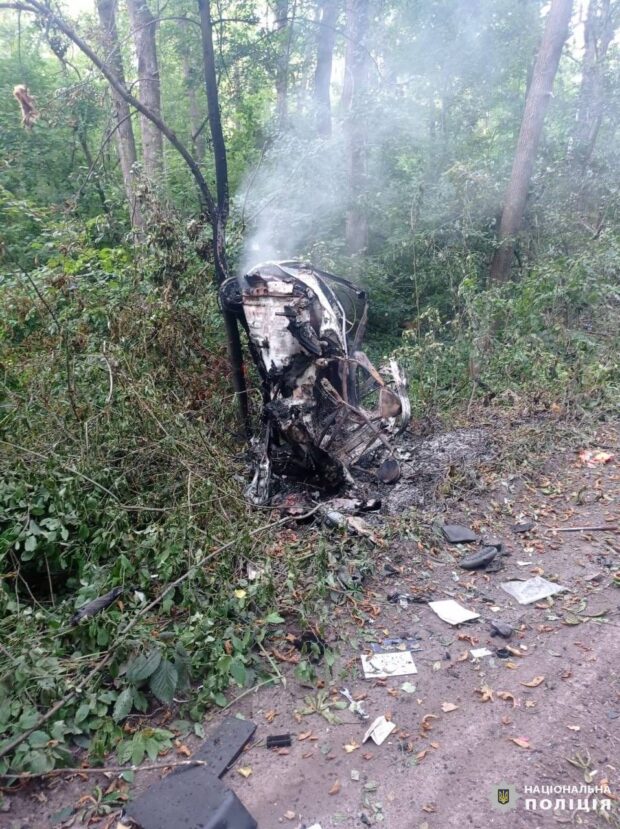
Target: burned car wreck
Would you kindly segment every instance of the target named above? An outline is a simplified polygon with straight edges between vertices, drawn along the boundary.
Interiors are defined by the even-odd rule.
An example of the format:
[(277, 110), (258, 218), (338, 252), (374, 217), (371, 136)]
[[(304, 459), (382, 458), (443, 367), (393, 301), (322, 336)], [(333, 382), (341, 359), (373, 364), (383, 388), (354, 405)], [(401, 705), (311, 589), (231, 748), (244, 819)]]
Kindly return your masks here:
[(388, 476), (398, 474), (390, 439), (407, 427), (411, 415), (405, 378), (394, 359), (389, 362), (389, 378), (385, 379), (360, 349), (367, 321), (367, 298), (365, 292), (346, 280), (299, 261), (261, 263), (243, 277), (228, 279), (220, 288), (220, 301), (224, 309), (235, 314), (247, 334), (250, 352), (261, 376), (263, 395), (262, 435), (254, 442), (256, 461), (253, 479), (247, 491), (248, 500), (257, 505), (268, 503), (271, 492), (272, 466), (274, 455), (286, 450), (290, 460), (310, 479), (318, 480), (323, 488), (334, 490), (345, 482), (352, 483), (351, 467), (370, 460), (382, 461), (383, 472)]

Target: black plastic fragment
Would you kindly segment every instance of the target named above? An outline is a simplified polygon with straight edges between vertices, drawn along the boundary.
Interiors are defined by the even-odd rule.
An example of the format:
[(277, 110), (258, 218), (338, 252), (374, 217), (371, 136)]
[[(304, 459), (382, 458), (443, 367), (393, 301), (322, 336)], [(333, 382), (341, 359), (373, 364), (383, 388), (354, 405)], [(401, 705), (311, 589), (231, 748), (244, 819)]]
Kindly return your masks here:
[(506, 659), (510, 657), (511, 656), (511, 652), (506, 648), (497, 648), (496, 653), (497, 657), (501, 659)]
[(206, 771), (203, 767), (186, 767), (179, 773), (171, 774), (162, 781), (149, 788), (146, 793), (125, 807), (125, 813), (143, 829), (171, 829), (171, 827), (183, 827), (183, 829), (257, 829), (257, 823), (238, 798), (219, 778)]
[(478, 537), (470, 528), (460, 525), (451, 525), (447, 524), (442, 527), (442, 531), (446, 539), (450, 543), (468, 543), (477, 541)]
[(326, 648), (328, 644), (322, 637), (313, 631), (309, 630), (302, 633), (301, 636), (292, 640), (292, 644), (303, 654), (307, 654), (310, 662), (316, 664), (320, 662), (323, 657)]
[(227, 717), (214, 734), (208, 737), (191, 759), (203, 761), (206, 765), (179, 767), (162, 780), (152, 786), (142, 795), (125, 806), (125, 813), (143, 829), (167, 829), (178, 826), (184, 829), (257, 829), (257, 823), (234, 793), (218, 779), (233, 764), (256, 729), (254, 722)]
[(271, 735), (267, 736), (266, 741), (266, 747), (269, 749), (273, 748), (290, 747), (292, 743), (291, 736), (290, 732), (287, 734), (275, 735)]
[(512, 531), (517, 534), (520, 534), (528, 532), (535, 527), (535, 522), (531, 521), (524, 522), (520, 522), (512, 526)]
[(491, 636), (499, 636), (506, 639), (510, 637), (514, 631), (514, 629), (510, 624), (496, 620), (490, 620), (491, 632)]
[(84, 619), (91, 618), (115, 602), (115, 600), (121, 596), (124, 591), (123, 587), (116, 587), (106, 594), (98, 597), (79, 608), (70, 620), (70, 625), (74, 626)]

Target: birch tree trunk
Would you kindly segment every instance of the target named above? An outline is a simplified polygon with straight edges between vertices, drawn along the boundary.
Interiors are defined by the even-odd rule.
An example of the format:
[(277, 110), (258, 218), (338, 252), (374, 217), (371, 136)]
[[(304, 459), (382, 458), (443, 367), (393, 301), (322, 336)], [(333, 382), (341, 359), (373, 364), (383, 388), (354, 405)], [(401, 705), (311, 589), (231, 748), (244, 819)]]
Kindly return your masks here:
[[(206, 125), (204, 115), (201, 111), (197, 94), (198, 78), (199, 73), (192, 64), (189, 50), (182, 45), (180, 49), (180, 55), (183, 78), (189, 105), (190, 141), (196, 161), (200, 164), (204, 163), (206, 147), (204, 133)], [(187, 21), (181, 21), (180, 26), (186, 42), (188, 35), (188, 25)]]
[[(161, 119), (161, 103), (160, 80), (156, 41), (157, 23), (147, 4), (147, 0), (126, 0), (129, 13), (138, 62), (138, 79), (139, 99), (152, 113)], [(156, 183), (160, 181), (163, 171), (163, 140), (161, 131), (148, 119), (141, 115), (140, 119), (142, 139), (142, 159), (144, 176)]]
[(314, 83), (314, 95), (316, 110), (316, 125), (318, 134), (323, 137), (331, 136), (332, 127), (331, 104), (331, 86), (333, 55), (335, 36), (335, 27), (338, 15), (338, 7), (337, 0), (321, 0), (320, 6), (321, 14), (317, 42), (317, 59)]
[(571, 0), (552, 0), (546, 21), (541, 44), (535, 63), (527, 96), (509, 184), (505, 196), (498, 236), (498, 245), (491, 264), (490, 277), (493, 282), (503, 282), (509, 280), (516, 236), (521, 229), (528, 191), (545, 117), (551, 96), (553, 85), (567, 33), (573, 4)]
[[(114, 141), (117, 148), (132, 228), (139, 232), (145, 225), (136, 192), (135, 174), (137, 157), (130, 108), (126, 100), (111, 86), (111, 93), (113, 106), (114, 134)], [(120, 50), (116, 22), (116, 13), (115, 0), (97, 0), (97, 7), (109, 69), (119, 83), (125, 86), (125, 78), (122, 57)]]
[(618, 9), (611, 4), (611, 0), (590, 0), (584, 30), (584, 53), (582, 65), (582, 75), (575, 128), (573, 134), (573, 145), (570, 155), (583, 167), (587, 166), (592, 155), (603, 115), (604, 95), (604, 66), (609, 47), (613, 39), (615, 27), (614, 12)]
[(349, 189), (345, 231), (348, 252), (354, 255), (362, 253), (367, 248), (368, 238), (368, 231), (366, 214), (360, 202), (366, 170), (366, 137), (364, 113), (361, 111), (367, 91), (368, 81), (368, 68), (366, 40), (368, 30), (369, 0), (346, 0), (346, 26), (345, 75), (342, 96), (343, 109), (345, 113), (345, 130), (348, 184)]

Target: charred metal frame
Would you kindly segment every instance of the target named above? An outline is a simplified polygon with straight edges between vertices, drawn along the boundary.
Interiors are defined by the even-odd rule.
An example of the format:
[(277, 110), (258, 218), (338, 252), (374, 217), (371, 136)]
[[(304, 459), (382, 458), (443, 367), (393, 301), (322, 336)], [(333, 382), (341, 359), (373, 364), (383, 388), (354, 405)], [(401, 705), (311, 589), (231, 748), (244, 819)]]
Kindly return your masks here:
[(247, 491), (248, 498), (257, 505), (269, 501), (272, 447), (286, 441), (296, 461), (331, 489), (352, 479), (348, 468), (381, 447), (392, 453), (389, 436), (406, 428), (410, 418), (410, 408), (404, 375), (394, 360), (389, 362), (390, 380), (386, 381), (359, 348), (367, 325), (367, 293), (348, 281), (298, 260), (260, 264), (240, 279), (230, 278), (219, 289), (222, 308), (236, 315), (247, 334), (250, 351), (261, 377), (263, 396), (263, 433), (255, 445), (257, 456), (254, 478)]

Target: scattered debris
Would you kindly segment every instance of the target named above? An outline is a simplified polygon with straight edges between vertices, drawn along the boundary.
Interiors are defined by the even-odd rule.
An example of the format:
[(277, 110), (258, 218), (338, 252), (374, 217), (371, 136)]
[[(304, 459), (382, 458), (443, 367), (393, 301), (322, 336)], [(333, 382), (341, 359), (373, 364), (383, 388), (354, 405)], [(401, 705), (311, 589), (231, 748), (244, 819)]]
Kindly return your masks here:
[(529, 604), (554, 595), (567, 589), (566, 587), (557, 584), (544, 579), (540, 575), (523, 581), (513, 581), (505, 582), (500, 585), (502, 589), (517, 600), (521, 604)]
[(444, 621), (452, 625), (457, 625), (467, 621), (479, 618), (479, 614), (466, 609), (453, 599), (428, 602), (430, 608)]
[(155, 783), (143, 794), (125, 806), (124, 814), (144, 829), (168, 829), (172, 826), (182, 825), (185, 829), (215, 829), (224, 825), (242, 829), (257, 829), (257, 823), (243, 805), (235, 793), (226, 787), (219, 779), (234, 762), (256, 729), (256, 725), (250, 721), (228, 716), (219, 728), (208, 738), (192, 758), (203, 761), (206, 765), (181, 767)]
[(410, 651), (397, 651), (378, 654), (374, 654), (370, 657), (362, 655), (361, 660), (365, 678), (370, 679), (386, 678), (393, 676), (402, 676), (416, 674), (417, 670)]
[(397, 482), (401, 476), (401, 470), (398, 462), (395, 458), (391, 457), (384, 460), (377, 471), (377, 477), (379, 481), (385, 484), (389, 484)]
[(287, 734), (275, 735), (271, 735), (267, 736), (266, 741), (266, 748), (270, 749), (275, 748), (290, 747), (292, 743), (291, 734), (289, 733)]
[(473, 554), (466, 557), (459, 562), (459, 566), (463, 569), (470, 570), (485, 568), (492, 562), (493, 562), (500, 553), (500, 549), (494, 546), (485, 546), (476, 553)]
[(74, 626), (84, 619), (88, 619), (93, 617), (100, 612), (115, 602), (124, 592), (124, 588), (120, 587), (116, 587), (109, 592), (91, 601), (79, 608), (70, 620), (70, 625)]
[(511, 529), (516, 534), (521, 534), (526, 533), (533, 529), (536, 523), (532, 521), (526, 521), (514, 524)]
[(608, 463), (614, 459), (615, 455), (612, 453), (605, 452), (600, 450), (582, 450), (579, 454), (579, 460), (589, 468), (595, 468), (596, 466)]
[(381, 745), (396, 727), (393, 722), (386, 720), (385, 716), (382, 715), (374, 720), (364, 735), (362, 742), (366, 742), (368, 739), (372, 739), (377, 745)]
[(507, 639), (511, 637), (515, 629), (509, 624), (498, 620), (490, 620), (491, 636), (499, 636)]
[(476, 649), (470, 649), (470, 653), (473, 658), (478, 659), (488, 656), (492, 656), (492, 652), (487, 648), (478, 648)]
[(455, 524), (456, 525), (443, 525), (441, 529), (447, 541), (453, 544), (477, 542), (478, 537), (471, 529), (464, 526)]
[(374, 653), (384, 653), (396, 650), (420, 651), (422, 649), (416, 638), (393, 637), (384, 639), (379, 643), (371, 643), (371, 648)]
[(340, 694), (346, 698), (349, 702), (348, 710), (357, 715), (360, 719), (365, 720), (369, 719), (369, 715), (365, 712), (362, 705), (360, 701), (354, 700), (348, 689), (345, 687), (340, 690)]
[(390, 360), (391, 388), (360, 348), (368, 317), (366, 292), (346, 280), (299, 261), (259, 264), (243, 277), (227, 279), (220, 289), (220, 303), (225, 310), (237, 316), (248, 337), (251, 354), (261, 376), (263, 389), (263, 428), (261, 438), (254, 441), (255, 473), (246, 495), (256, 505), (265, 505), (270, 499), (273, 454), (286, 444), (290, 447), (292, 460), (309, 474), (320, 478), (323, 487), (335, 487), (352, 479), (348, 467), (386, 447), (390, 455), (387, 468), (392, 481), (398, 463), (393, 457), (391, 444), (386, 434), (403, 432), (410, 420), (410, 406), (404, 375), (394, 360)]

